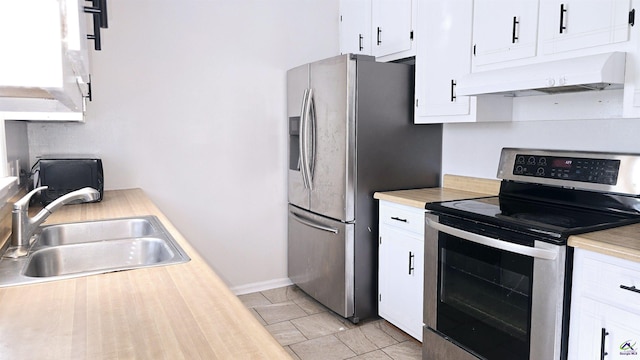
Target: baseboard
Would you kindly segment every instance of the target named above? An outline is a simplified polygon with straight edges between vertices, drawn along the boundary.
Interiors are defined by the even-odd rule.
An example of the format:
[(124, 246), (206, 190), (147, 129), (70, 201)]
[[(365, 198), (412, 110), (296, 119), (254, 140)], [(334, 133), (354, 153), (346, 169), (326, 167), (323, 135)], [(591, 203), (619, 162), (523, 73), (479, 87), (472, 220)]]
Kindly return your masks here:
[(279, 279), (275, 279), (263, 282), (254, 283), (233, 287), (230, 288), (232, 292), (236, 295), (241, 295), (256, 292), (277, 288), (292, 285), (292, 281), (288, 278), (283, 278)]

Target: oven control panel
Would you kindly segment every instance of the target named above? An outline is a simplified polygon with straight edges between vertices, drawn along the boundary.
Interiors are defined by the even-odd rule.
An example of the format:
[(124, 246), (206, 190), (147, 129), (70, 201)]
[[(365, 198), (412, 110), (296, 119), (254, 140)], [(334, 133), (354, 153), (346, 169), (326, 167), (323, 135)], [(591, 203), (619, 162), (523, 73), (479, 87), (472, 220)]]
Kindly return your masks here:
[(620, 164), (620, 160), (606, 159), (584, 158), (531, 155), (522, 153), (515, 156), (515, 163), (513, 169), (513, 175), (538, 177), (594, 183), (610, 185), (616, 185)]

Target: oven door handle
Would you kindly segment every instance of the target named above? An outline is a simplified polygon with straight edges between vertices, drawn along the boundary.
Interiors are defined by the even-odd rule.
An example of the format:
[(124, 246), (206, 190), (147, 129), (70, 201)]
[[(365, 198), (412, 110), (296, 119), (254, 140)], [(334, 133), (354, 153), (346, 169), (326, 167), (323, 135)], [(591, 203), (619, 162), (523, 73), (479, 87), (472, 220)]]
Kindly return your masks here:
[(428, 226), (447, 234), (490, 247), (499, 249), (527, 256), (548, 260), (555, 260), (558, 255), (558, 251), (530, 247), (499, 240), (478, 234), (472, 233), (442, 224), (427, 218), (426, 221)]

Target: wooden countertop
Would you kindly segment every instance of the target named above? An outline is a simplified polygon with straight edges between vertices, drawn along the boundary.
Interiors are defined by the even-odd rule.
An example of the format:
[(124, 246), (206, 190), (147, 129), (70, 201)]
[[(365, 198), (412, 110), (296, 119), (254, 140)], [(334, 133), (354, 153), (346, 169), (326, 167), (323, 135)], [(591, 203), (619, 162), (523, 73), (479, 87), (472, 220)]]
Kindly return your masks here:
[(389, 201), (400, 204), (423, 209), (427, 203), (445, 201), (482, 197), (490, 195), (480, 193), (443, 188), (426, 188), (422, 189), (401, 190), (385, 192), (378, 192), (374, 193), (374, 198), (376, 199)]
[(101, 203), (65, 206), (48, 219), (46, 224), (145, 215), (156, 215), (193, 260), (188, 263), (118, 272), (31, 285), (0, 288), (0, 358), (13, 359), (275, 359), (290, 358), (286, 352), (246, 308), (140, 189), (106, 191)]
[(568, 245), (574, 247), (592, 251), (633, 261), (640, 262), (640, 224), (634, 224), (621, 227), (584, 234), (570, 236), (568, 240)]
[(497, 195), (499, 191), (500, 181), (498, 180), (473, 178), (469, 177), (449, 175), (444, 175), (443, 187), (391, 191), (374, 193), (374, 198), (376, 199), (389, 201), (418, 208), (424, 209), (426, 204), (431, 202), (448, 201)]

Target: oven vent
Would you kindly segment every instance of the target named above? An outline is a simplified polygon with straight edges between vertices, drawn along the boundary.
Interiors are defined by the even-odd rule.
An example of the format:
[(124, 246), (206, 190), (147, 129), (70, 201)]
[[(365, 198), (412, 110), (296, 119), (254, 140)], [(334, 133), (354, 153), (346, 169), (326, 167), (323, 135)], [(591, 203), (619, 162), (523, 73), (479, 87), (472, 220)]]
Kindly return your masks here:
[(553, 94), (623, 88), (624, 83), (626, 54), (622, 52), (607, 53), (555, 61), (520, 66), (472, 73), (460, 79), (457, 84), (456, 89), (458, 95), (478, 95), (501, 94), (512, 96), (523, 96)]

